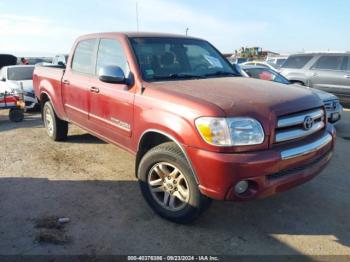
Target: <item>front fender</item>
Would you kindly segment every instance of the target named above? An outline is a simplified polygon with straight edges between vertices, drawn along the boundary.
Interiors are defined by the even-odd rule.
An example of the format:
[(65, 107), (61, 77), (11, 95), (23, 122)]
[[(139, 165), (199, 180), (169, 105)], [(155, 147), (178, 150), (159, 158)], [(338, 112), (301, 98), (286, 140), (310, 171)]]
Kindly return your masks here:
[(296, 73), (290, 73), (285, 77), (290, 81), (296, 81), (304, 83), (306, 85), (308, 80), (306, 75), (302, 73), (298, 73), (294, 72)]
[(200, 137), (195, 129), (194, 125), (191, 121), (171, 112), (155, 110), (150, 109), (140, 113), (139, 118), (143, 120), (137, 124), (138, 128), (135, 132), (135, 137), (138, 138), (135, 145), (135, 149), (137, 149), (142, 137), (146, 132), (150, 130), (157, 131), (161, 132), (175, 139), (180, 144), (184, 146), (193, 146), (198, 145)]

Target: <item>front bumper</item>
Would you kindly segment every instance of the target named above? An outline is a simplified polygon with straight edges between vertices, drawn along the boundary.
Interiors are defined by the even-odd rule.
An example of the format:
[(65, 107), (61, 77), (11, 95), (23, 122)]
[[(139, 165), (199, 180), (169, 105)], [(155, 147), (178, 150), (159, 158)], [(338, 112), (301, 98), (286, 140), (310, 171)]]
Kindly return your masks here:
[[(266, 197), (289, 189), (305, 182), (309, 180), (322, 171), (331, 158), (335, 140), (335, 130), (333, 126), (328, 124), (325, 130), (316, 135), (298, 142), (280, 145), (276, 145), (267, 150), (255, 152), (230, 154), (226, 154), (201, 150), (196, 148), (188, 147), (187, 152), (198, 179), (201, 192), (211, 198), (221, 200), (231, 200), (238, 201)], [(249, 189), (242, 194), (236, 194), (234, 188), (237, 183), (242, 180), (247, 180), (249, 183)]]

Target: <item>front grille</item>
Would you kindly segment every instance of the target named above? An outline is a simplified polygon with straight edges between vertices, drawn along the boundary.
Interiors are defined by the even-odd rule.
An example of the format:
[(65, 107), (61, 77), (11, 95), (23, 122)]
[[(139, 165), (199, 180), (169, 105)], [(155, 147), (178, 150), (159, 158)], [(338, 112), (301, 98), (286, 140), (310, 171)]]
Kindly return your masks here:
[(280, 172), (269, 175), (267, 177), (268, 180), (273, 180), (281, 178), (287, 176), (302, 172), (303, 171), (313, 167), (313, 166), (322, 161), (331, 157), (332, 153), (331, 149), (330, 151), (328, 151), (324, 154), (305, 165), (293, 168), (282, 170)]
[(280, 117), (277, 122), (277, 126), (275, 132), (275, 142), (277, 143), (305, 137), (315, 133), (325, 127), (325, 114), (322, 108), (311, 110), (286, 116)]

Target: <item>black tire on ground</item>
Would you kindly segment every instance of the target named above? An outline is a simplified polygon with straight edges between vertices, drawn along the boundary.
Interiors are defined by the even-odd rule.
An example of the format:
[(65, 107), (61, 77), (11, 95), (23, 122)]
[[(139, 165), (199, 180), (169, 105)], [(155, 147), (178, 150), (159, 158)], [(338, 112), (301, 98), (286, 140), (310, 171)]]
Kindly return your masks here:
[(46, 101), (44, 105), (42, 113), (44, 124), (47, 131), (48, 136), (53, 140), (56, 141), (63, 141), (67, 138), (68, 130), (68, 122), (65, 121), (58, 118), (56, 114), (50, 101)]
[[(186, 224), (193, 221), (204, 211), (210, 206), (211, 199), (201, 194), (190, 166), (179, 147), (174, 142), (167, 142), (153, 148), (144, 155), (139, 164), (138, 171), (139, 184), (143, 195), (150, 207), (158, 214), (162, 217), (177, 223)], [(168, 210), (155, 200), (154, 194), (151, 191), (151, 187), (148, 181), (152, 168), (160, 163), (168, 163), (178, 169), (184, 176), (188, 185), (189, 193), (188, 202), (183, 202), (184, 207), (179, 210)], [(160, 192), (161, 195), (164, 192)]]
[(23, 121), (24, 115), (24, 110), (16, 108), (14, 109), (10, 109), (9, 114), (9, 119), (13, 122), (19, 122)]

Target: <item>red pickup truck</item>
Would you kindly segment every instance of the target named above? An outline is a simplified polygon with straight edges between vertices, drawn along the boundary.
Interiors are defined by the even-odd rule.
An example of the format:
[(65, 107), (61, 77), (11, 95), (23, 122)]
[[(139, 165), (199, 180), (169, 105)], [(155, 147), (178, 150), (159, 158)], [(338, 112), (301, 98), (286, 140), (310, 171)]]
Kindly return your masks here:
[(120, 146), (136, 156), (135, 169), (142, 193), (150, 206), (161, 216), (179, 223), (188, 223), (200, 215), (209, 205), (211, 199), (239, 201), (248, 200), (269, 196), (296, 186), (314, 177), (326, 166), (332, 155), (335, 138), (335, 130), (327, 121), (322, 101), (310, 91), (300, 88), (286, 86), (271, 82), (243, 78), (217, 50), (207, 41), (196, 38), (164, 34), (142, 33), (102, 33), (82, 36), (74, 44), (66, 66), (36, 67), (33, 77), (36, 95), (42, 106), (42, 115), (49, 137), (56, 141), (64, 140), (67, 136), (69, 122), (75, 124), (103, 140)]

